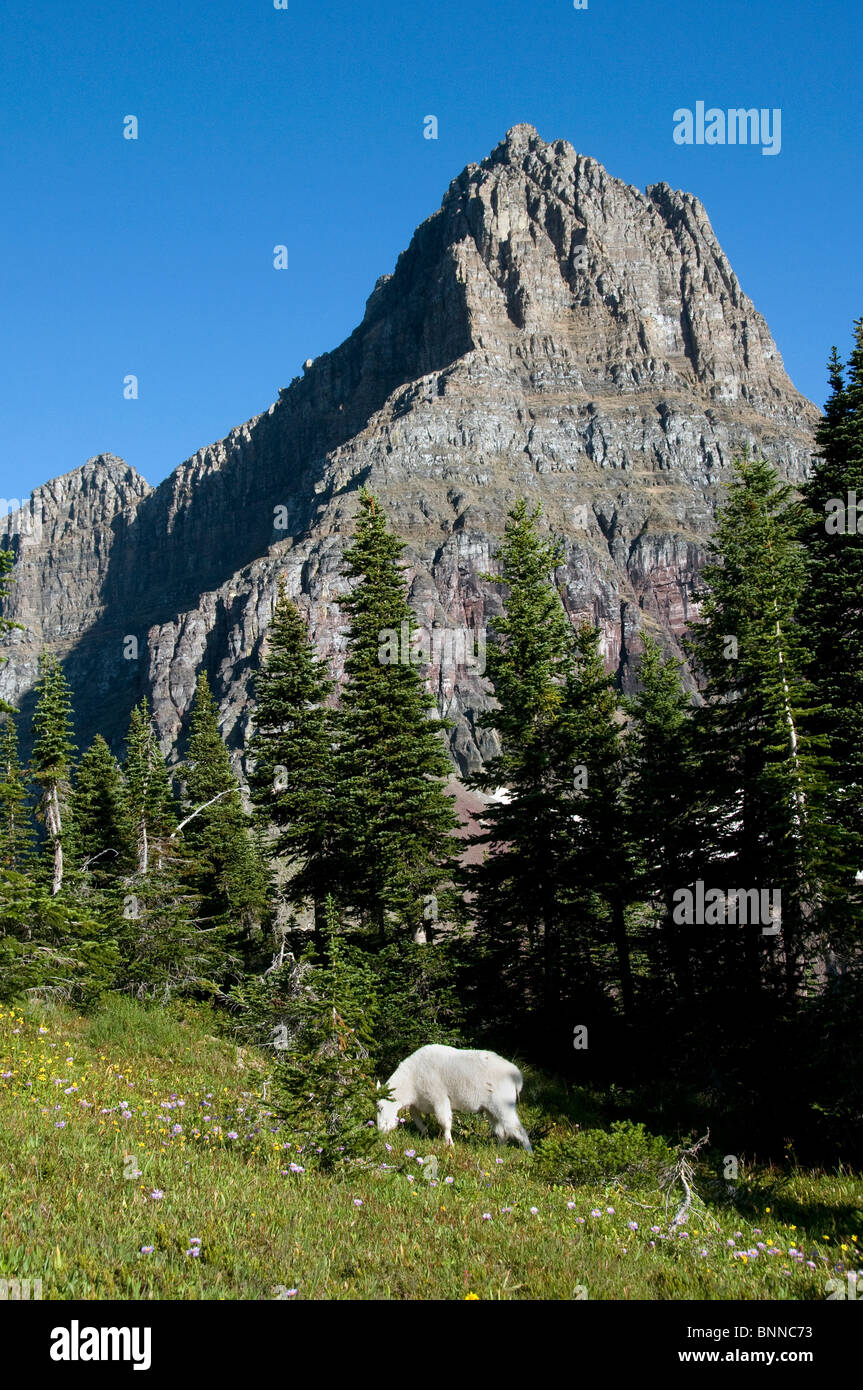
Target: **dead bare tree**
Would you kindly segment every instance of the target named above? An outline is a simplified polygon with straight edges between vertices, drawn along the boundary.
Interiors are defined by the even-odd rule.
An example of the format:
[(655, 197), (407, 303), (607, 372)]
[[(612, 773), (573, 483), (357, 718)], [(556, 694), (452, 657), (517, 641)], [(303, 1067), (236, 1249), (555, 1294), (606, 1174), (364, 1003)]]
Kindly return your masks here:
[(693, 1198), (700, 1201), (694, 1189), (695, 1171), (693, 1161), (697, 1154), (709, 1140), (709, 1129), (706, 1134), (689, 1147), (678, 1149), (674, 1162), (666, 1166), (660, 1173), (660, 1187), (665, 1193), (666, 1216), (672, 1201), (675, 1189), (679, 1184), (683, 1191), (683, 1201), (674, 1217), (669, 1224), (669, 1229), (683, 1224), (692, 1206)]

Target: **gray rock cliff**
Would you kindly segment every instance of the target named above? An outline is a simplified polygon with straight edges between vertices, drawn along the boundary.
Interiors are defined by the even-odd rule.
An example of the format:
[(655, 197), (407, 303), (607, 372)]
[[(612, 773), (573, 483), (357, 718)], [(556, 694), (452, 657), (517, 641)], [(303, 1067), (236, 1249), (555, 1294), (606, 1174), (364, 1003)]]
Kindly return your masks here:
[[(491, 566), (507, 510), (520, 495), (542, 502), (546, 523), (564, 540), (566, 556), (557, 577), (569, 612), (600, 623), (609, 667), (630, 687), (641, 628), (650, 627), (673, 650), (692, 613), (692, 593), (731, 458), (745, 447), (761, 450), (792, 482), (804, 477), (819, 411), (792, 387), (766, 324), (739, 286), (698, 199), (659, 183), (640, 193), (561, 140), (547, 145), (528, 125), (519, 125), (480, 165), (468, 165), (369, 298), (363, 321), (341, 346), (307, 364), (271, 407), (182, 464), (155, 490), (115, 456), (103, 454), (37, 490), (27, 510), (8, 519), (9, 542), (20, 556), (7, 614), (27, 627), (7, 640), (0, 695), (27, 706), (42, 645), (61, 654), (74, 689), (82, 742), (100, 730), (119, 747), (133, 700), (149, 695), (166, 749), (182, 729), (199, 667), (206, 666), (223, 709), (225, 734), (239, 748), (251, 714), (251, 677), (261, 661), (279, 575), (307, 613), (314, 636), (338, 676), (344, 652), (342, 552), (351, 534), (361, 484), (376, 491), (406, 543), (412, 601), (422, 622), (454, 629), (482, 629), (500, 608), (500, 591), (477, 577)], [(444, 714), (455, 721), (452, 752), (464, 771), (493, 746), (475, 727), (476, 712), (488, 704), (487, 683), (458, 651), (433, 662), (428, 675)]]

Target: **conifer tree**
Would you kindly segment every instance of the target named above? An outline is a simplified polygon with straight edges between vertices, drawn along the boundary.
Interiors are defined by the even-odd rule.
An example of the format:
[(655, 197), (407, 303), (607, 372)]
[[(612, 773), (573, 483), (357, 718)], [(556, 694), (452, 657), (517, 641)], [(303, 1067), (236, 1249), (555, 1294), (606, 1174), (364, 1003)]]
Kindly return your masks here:
[(561, 987), (560, 939), (565, 919), (573, 788), (572, 770), (560, 741), (560, 722), (567, 679), (572, 670), (575, 643), (572, 628), (550, 576), (563, 557), (560, 545), (539, 535), (540, 507), (530, 511), (522, 498), (509, 515), (498, 557), (500, 576), (484, 576), (507, 587), (503, 614), (494, 620), (487, 650), (487, 672), (498, 706), (480, 717), (480, 727), (497, 730), (501, 750), (470, 780), (484, 792), (505, 788), (504, 799), (490, 802), (483, 814), (483, 831), (473, 842), (487, 850), (484, 861), (466, 875), (476, 895), (477, 924), (487, 969), (484, 991), (496, 998), (495, 1014), (506, 1010), (510, 1028), (516, 1030), (524, 1009), (557, 1011)]
[[(7, 1002), (35, 994), (43, 998), (54, 997), (86, 1009), (97, 1001), (116, 979), (118, 956), (110, 926), (95, 917), (69, 893), (61, 893), (65, 868), (63, 849), (71, 835), (67, 812), (68, 782), (74, 748), (71, 742), (71, 699), (57, 660), (45, 656), (41, 662), (34, 730), (36, 736), (32, 772), (41, 792), (39, 811), (46, 823), (52, 862), (49, 884), (31, 870), (32, 834), (23, 773), (19, 761), (14, 711), (0, 700), (0, 705), (0, 789), (0, 1000)], [(6, 597), (13, 555), (0, 550), (0, 603)], [(21, 626), (0, 615), (0, 637)]]
[(146, 873), (138, 873), (125, 880), (118, 939), (121, 956), (118, 987), (139, 997), (165, 1002), (174, 995), (217, 995), (227, 974), (237, 972), (239, 961), (228, 955), (224, 928), (201, 916), (199, 897), (194, 887), (194, 866), (168, 837), (154, 851)]
[(149, 872), (154, 846), (158, 855), (176, 823), (176, 813), (171, 782), (151, 719), (147, 701), (145, 697), (131, 713), (124, 770), (128, 819), (135, 849), (138, 874), (145, 875)]
[(404, 1057), (429, 1042), (458, 1047), (475, 1046), (465, 1025), (474, 956), (474, 943), (465, 932), (450, 929), (433, 943), (399, 940), (378, 951), (368, 953), (368, 960), (375, 974), (374, 997), (378, 1006), (374, 1032), (374, 1051), (381, 1076), (388, 1076)]
[(389, 530), (377, 500), (363, 490), (355, 540), (344, 556), (349, 575), (357, 583), (341, 604), (350, 617), (346, 680), (339, 720), (334, 785), (334, 853), (339, 893), (385, 941), (393, 926), (416, 933), (429, 923), (425, 912), (429, 899), (445, 894), (457, 861), (453, 832), (458, 824), (451, 798), (445, 794), (443, 783), (452, 771), (441, 735), (447, 724), (433, 715), (435, 704), (411, 658), (411, 641), (418, 626), (405, 597), (404, 569), (399, 561), (404, 546)]
[(326, 1169), (366, 1156), (378, 1138), (369, 1121), (374, 1118), (377, 1094), (372, 1051), (377, 1011), (374, 974), (362, 952), (344, 942), (334, 899), (328, 896), (325, 906), (326, 967), (306, 957), (301, 994), (293, 1001), (286, 1025), (292, 1035), (291, 1045), (278, 1053), (274, 1097), (275, 1107), (302, 1140), (307, 1158)]
[(0, 867), (25, 872), (32, 856), (34, 835), (28, 800), (25, 776), (19, 759), (17, 731), (14, 713), (8, 712), (0, 717)]
[(69, 805), (71, 768), (75, 750), (72, 740), (72, 716), (71, 693), (57, 658), (47, 652), (40, 657), (40, 679), (36, 686), (37, 702), (33, 720), (34, 740), (30, 766), (32, 779), (40, 789), (37, 813), (45, 825), (49, 851), (52, 860), (51, 893), (55, 897), (62, 887), (64, 871), (64, 846), (69, 838), (70, 828), (67, 815)]
[(807, 671), (819, 713), (814, 726), (825, 736), (834, 771), (830, 799), (831, 814), (842, 827), (846, 867), (841, 895), (858, 896), (853, 877), (863, 866), (863, 317), (855, 323), (854, 346), (846, 371), (834, 347), (829, 364), (830, 395), (817, 433), (818, 452), (810, 478), (802, 490), (801, 535), (805, 550), (806, 580), (801, 593), (800, 615), (808, 651)]
[(575, 631), (575, 659), (565, 686), (557, 736), (559, 765), (576, 794), (572, 800), (567, 786), (562, 806), (569, 820), (569, 848), (565, 857), (566, 895), (570, 916), (569, 934), (578, 971), (589, 958), (589, 948), (606, 938), (614, 951), (614, 971), (624, 1013), (628, 1018), (634, 1006), (632, 951), (626, 916), (627, 906), (632, 897), (631, 864), (625, 835), (622, 792), (623, 768), (618, 702), (612, 678), (607, 675), (599, 648), (600, 630), (581, 622)]
[(250, 751), (254, 764), (248, 780), (258, 822), (266, 831), (271, 827), (276, 831), (267, 848), (270, 858), (283, 860), (290, 874), (283, 896), (295, 908), (311, 899), (320, 928), (324, 900), (332, 883), (333, 717), (325, 703), (333, 686), (309, 639), (303, 619), (280, 580), (272, 621), (268, 634), (269, 652), (255, 680), (256, 705)]
[(99, 917), (73, 893), (51, 894), (50, 885), (33, 876), (0, 866), (0, 998), (3, 1002), (33, 994), (86, 1008), (94, 1004), (117, 982), (119, 962), (114, 925)]
[(187, 755), (183, 770), (187, 798), (181, 825), (185, 847), (196, 866), (194, 878), (202, 900), (201, 910), (204, 916), (229, 922), (234, 929), (249, 928), (265, 910), (267, 894), (265, 876), (227, 749), (219, 732), (218, 709), (205, 672), (199, 674), (191, 715)]
[[(810, 729), (811, 695), (804, 673), (807, 656), (796, 614), (804, 578), (802, 550), (796, 539), (789, 506), (790, 490), (763, 459), (736, 460), (726, 505), (720, 511), (713, 546), (716, 558), (702, 573), (706, 591), (700, 616), (688, 644), (698, 671), (706, 680), (706, 703), (697, 723), (704, 736), (699, 743), (706, 824), (704, 880), (712, 873), (724, 887), (733, 873), (736, 887), (781, 891), (781, 936), (787, 992), (797, 989), (803, 931), (820, 897), (822, 880), (835, 847), (823, 817), (826, 778), (820, 748)], [(758, 989), (761, 973), (761, 927), (732, 927), (729, 939), (744, 940), (743, 985)]]
[(76, 832), (76, 844), (84, 866), (90, 868), (100, 881), (131, 871), (135, 863), (134, 847), (131, 840), (126, 793), (120, 768), (103, 737), (98, 734), (89, 748), (83, 755), (76, 771), (72, 803)]
[(625, 741), (625, 800), (626, 832), (631, 851), (631, 867), (633, 895), (646, 903), (660, 923), (663, 948), (656, 966), (662, 978), (673, 983), (679, 996), (692, 997), (690, 928), (677, 925), (673, 919), (674, 893), (696, 877), (693, 868), (698, 841), (695, 811), (697, 800), (698, 767), (694, 747), (693, 702), (681, 683), (682, 663), (672, 657), (663, 659), (659, 644), (646, 633), (638, 671), (639, 693), (623, 702), (631, 718)]
[(142, 998), (167, 999), (175, 994), (215, 994), (227, 973), (238, 967), (239, 962), (228, 955), (228, 934), (224, 921), (213, 922), (203, 911), (198, 879), (201, 869), (182, 837), (170, 774), (165, 764), (145, 699), (132, 711), (124, 770), (128, 813), (136, 856), (136, 871), (125, 884), (119, 941), (122, 958), (120, 986)]

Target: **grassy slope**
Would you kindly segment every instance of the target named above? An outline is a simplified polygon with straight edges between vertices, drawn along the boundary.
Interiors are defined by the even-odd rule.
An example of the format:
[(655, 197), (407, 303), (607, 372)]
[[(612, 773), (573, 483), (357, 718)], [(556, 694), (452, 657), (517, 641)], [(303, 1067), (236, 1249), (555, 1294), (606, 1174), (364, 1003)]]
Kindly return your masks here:
[[(119, 998), (90, 1020), (57, 1010), (0, 1009), (0, 1277), (42, 1278), (44, 1298), (275, 1298), (281, 1295), (311, 1298), (573, 1298), (582, 1285), (589, 1299), (722, 1298), (824, 1299), (829, 1274), (861, 1265), (863, 1182), (846, 1175), (752, 1175), (740, 1184), (736, 1206), (703, 1211), (685, 1227), (688, 1236), (668, 1238), (663, 1200), (639, 1193), (639, 1205), (618, 1190), (554, 1189), (541, 1181), (523, 1151), (485, 1143), (483, 1128), (473, 1119), (457, 1127), (454, 1151), (404, 1125), (370, 1168), (337, 1176), (291, 1171), (290, 1164), (310, 1169), (261, 1099), (264, 1062), (206, 1034), (206, 1020), (192, 1012), (149, 1011)], [(438, 1183), (427, 1181), (419, 1156), (438, 1158)], [(759, 1242), (780, 1253), (742, 1258), (733, 1251), (757, 1249)], [(540, 1117), (525, 1104), (521, 1111), (528, 1127)]]

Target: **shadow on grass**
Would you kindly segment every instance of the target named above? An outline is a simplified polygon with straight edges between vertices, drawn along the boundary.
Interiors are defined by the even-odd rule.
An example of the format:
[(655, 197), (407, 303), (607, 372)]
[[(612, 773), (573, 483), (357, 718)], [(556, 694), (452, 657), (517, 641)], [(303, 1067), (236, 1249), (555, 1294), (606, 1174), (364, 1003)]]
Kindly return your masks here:
[[(748, 1220), (756, 1219), (765, 1226), (793, 1226), (827, 1236), (846, 1235), (854, 1229), (863, 1232), (863, 1214), (859, 1200), (852, 1194), (838, 1196), (834, 1203), (824, 1201), (823, 1196), (809, 1200), (799, 1197), (788, 1189), (794, 1175), (779, 1175), (775, 1177), (768, 1175), (736, 1185), (730, 1194), (723, 1182), (715, 1194), (709, 1179), (704, 1185), (704, 1195), (716, 1205), (726, 1205)], [(859, 1254), (863, 1261), (863, 1249)]]

